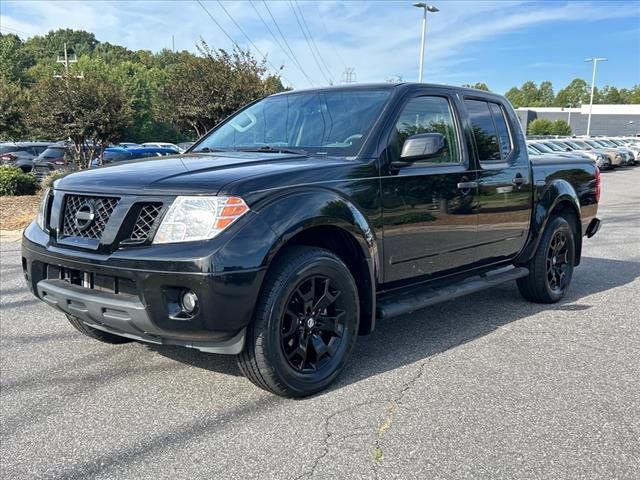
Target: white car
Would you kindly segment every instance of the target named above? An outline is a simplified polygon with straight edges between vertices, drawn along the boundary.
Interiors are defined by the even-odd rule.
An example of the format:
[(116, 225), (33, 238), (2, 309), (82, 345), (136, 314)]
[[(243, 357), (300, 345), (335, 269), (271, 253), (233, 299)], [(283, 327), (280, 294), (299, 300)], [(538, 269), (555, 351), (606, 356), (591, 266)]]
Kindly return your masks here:
[(173, 143), (163, 142), (146, 142), (141, 144), (144, 147), (150, 147), (167, 148), (175, 150), (178, 153), (182, 153), (185, 151)]

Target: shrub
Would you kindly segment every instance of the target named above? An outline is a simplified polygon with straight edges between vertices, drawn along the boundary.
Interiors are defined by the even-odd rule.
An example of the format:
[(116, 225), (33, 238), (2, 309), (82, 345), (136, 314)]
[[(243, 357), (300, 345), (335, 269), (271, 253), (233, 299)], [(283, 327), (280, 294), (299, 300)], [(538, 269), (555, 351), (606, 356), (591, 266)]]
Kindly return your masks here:
[(553, 134), (563, 136), (567, 135), (567, 136), (572, 134), (572, 131), (570, 125), (565, 121), (561, 119), (559, 119), (554, 122), (553, 123)]
[(552, 121), (542, 118), (537, 118), (530, 123), (528, 130), (528, 135), (552, 135), (554, 126)]
[(60, 171), (55, 171), (44, 177), (41, 183), (41, 188), (45, 189), (48, 188), (52, 188), (55, 181), (67, 175), (70, 172)]
[(0, 166), (0, 196), (13, 195), (34, 195), (37, 187), (36, 179), (33, 175), (24, 173), (20, 168), (4, 166)]

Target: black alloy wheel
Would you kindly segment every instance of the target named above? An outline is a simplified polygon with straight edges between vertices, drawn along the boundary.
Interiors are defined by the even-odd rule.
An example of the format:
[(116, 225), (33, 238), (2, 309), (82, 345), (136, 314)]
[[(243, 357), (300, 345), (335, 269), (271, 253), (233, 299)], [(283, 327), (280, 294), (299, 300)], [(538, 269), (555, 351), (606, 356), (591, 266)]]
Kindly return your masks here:
[(279, 395), (290, 397), (302, 397), (314, 394), (326, 388), (343, 371), (357, 339), (360, 312), (358, 290), (350, 270), (340, 258), (332, 252), (322, 248), (307, 246), (290, 246), (278, 254), (269, 268), (255, 308), (253, 321), (247, 326), (245, 348), (238, 356), (238, 365), (245, 376), (259, 387)]
[(341, 303), (344, 298), (341, 291), (331, 279), (325, 276), (318, 275), (306, 278), (301, 281), (290, 296), (287, 302), (287, 307), (282, 319), (281, 330), (281, 347), (289, 365), (300, 373), (311, 372), (317, 372), (330, 363), (340, 346), (345, 326), (344, 323), (345, 311)]
[(554, 233), (548, 249), (546, 263), (547, 281), (550, 290), (559, 295), (560, 295), (567, 286), (568, 275), (568, 271), (570, 267), (569, 260), (569, 248), (568, 237), (564, 231), (559, 230)]
[(574, 229), (569, 222), (574, 220), (559, 216), (553, 216), (548, 221), (535, 254), (526, 265), (529, 271), (528, 275), (516, 281), (521, 294), (528, 300), (539, 303), (555, 303), (562, 299), (567, 293), (572, 277), (575, 261), (576, 250)]

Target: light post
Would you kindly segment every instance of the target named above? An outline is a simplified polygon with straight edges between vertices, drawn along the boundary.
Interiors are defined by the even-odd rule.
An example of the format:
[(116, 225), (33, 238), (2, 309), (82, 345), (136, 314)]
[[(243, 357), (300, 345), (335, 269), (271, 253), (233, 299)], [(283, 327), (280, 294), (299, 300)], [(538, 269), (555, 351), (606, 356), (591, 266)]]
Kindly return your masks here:
[(591, 88), (590, 103), (588, 118), (588, 122), (586, 134), (588, 138), (590, 135), (590, 128), (592, 111), (595, 83), (596, 70), (598, 61), (607, 61), (607, 58), (591, 58), (583, 60), (586, 62), (593, 62), (593, 68)]
[(567, 122), (569, 126), (570, 128), (571, 126), (571, 109), (573, 106), (572, 102), (567, 105), (568, 111), (568, 118)]
[(438, 12), (440, 10), (436, 7), (422, 2), (418, 2), (413, 4), (413, 6), (424, 9), (423, 10), (422, 30), (421, 41), (420, 57), (419, 68), (419, 76), (418, 81), (422, 83), (423, 77), (424, 51), (425, 47), (426, 27), (427, 11), (434, 13)]

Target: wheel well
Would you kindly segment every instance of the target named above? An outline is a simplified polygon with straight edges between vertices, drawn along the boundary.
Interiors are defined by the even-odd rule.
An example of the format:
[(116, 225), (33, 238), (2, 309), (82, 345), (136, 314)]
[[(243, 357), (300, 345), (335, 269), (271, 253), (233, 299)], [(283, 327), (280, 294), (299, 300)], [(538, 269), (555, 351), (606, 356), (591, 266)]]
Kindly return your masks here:
[(283, 248), (290, 245), (304, 245), (324, 248), (336, 254), (345, 264), (349, 269), (355, 281), (358, 291), (360, 312), (359, 335), (368, 334), (373, 330), (374, 298), (374, 287), (372, 283), (367, 260), (357, 240), (348, 232), (340, 227), (330, 226), (317, 226), (305, 230), (297, 234), (287, 241)]
[(566, 219), (570, 225), (574, 233), (575, 255), (575, 265), (580, 265), (582, 245), (582, 231), (579, 213), (574, 205), (568, 201), (563, 201), (556, 205), (549, 216), (560, 216)]

